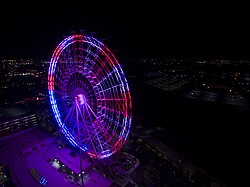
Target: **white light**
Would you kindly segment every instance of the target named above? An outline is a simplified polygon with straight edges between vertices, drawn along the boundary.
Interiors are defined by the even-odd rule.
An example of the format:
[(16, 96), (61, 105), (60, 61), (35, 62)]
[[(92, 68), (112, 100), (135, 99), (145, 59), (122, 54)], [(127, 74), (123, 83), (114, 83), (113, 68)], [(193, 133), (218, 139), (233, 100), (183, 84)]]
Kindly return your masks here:
[(79, 103), (81, 105), (85, 104), (84, 103), (84, 99), (82, 94), (79, 94), (78, 96), (77, 94)]

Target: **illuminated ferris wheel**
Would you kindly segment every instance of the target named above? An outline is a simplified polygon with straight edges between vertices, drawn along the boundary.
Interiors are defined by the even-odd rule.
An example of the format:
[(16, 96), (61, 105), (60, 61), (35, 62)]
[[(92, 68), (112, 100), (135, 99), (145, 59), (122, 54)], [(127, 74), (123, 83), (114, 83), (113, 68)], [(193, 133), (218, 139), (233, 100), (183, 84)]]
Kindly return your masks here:
[(51, 59), (48, 74), (48, 87), (50, 103), (52, 107), (53, 113), (61, 131), (72, 145), (79, 148), (83, 151), (86, 151), (91, 157), (100, 159), (108, 157), (120, 149), (125, 142), (129, 133), (132, 117), (132, 105), (130, 93), (127, 80), (119, 63), (111, 51), (102, 43), (93, 37), (82, 35), (72, 35), (63, 40), (56, 48)]

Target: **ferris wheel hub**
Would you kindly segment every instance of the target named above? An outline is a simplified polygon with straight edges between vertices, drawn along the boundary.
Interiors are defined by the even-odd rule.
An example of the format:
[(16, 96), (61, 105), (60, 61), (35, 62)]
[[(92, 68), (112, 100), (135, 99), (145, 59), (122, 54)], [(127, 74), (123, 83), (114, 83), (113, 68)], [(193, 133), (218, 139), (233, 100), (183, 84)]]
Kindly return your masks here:
[(111, 51), (101, 42), (91, 36), (77, 35), (73, 35), (64, 39), (57, 47), (52, 55), (48, 72), (48, 84), (49, 98), (55, 119), (67, 139), (72, 146), (77, 147), (81, 150), (86, 151), (90, 157), (100, 159), (105, 158), (110, 156), (120, 149), (127, 139), (130, 129), (132, 117), (132, 101), (127, 81), (123, 71), (119, 63)]
[(85, 102), (85, 100), (83, 94), (77, 94), (79, 95), (75, 96), (75, 100), (79, 105), (83, 105)]

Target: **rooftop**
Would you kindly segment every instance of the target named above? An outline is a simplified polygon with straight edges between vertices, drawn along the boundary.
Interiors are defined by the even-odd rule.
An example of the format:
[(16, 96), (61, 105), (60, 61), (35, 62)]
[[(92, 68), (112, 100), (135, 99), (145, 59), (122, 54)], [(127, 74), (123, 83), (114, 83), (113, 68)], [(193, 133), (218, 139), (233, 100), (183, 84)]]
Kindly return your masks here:
[(34, 113), (31, 109), (26, 106), (16, 106), (14, 107), (0, 107), (0, 124), (5, 121), (11, 120), (23, 117)]
[[(75, 173), (77, 174), (81, 173), (80, 166), (80, 158), (78, 154), (72, 155), (72, 151), (70, 149), (66, 148), (63, 149), (54, 156), (63, 163)], [(91, 164), (85, 160), (82, 159), (82, 169), (83, 171), (87, 169), (87, 168), (91, 166)]]

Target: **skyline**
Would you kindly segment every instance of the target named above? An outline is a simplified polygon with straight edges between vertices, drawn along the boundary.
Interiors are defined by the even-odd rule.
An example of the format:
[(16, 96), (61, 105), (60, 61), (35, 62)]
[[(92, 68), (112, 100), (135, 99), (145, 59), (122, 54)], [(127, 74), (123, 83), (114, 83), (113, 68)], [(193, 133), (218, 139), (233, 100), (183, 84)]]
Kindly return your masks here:
[[(71, 8), (61, 7), (62, 6), (55, 7), (41, 6), (38, 11), (38, 7), (30, 8), (22, 6), (18, 9), (6, 5), (6, 9), (1, 19), (3, 19), (1, 33), (2, 39), (0, 48), (2, 58), (23, 57), (50, 59), (55, 47), (65, 37), (83, 30), (88, 34), (93, 32), (95, 37), (104, 42), (115, 54), (118, 58), (131, 57), (139, 58), (150, 57), (196, 59), (250, 59), (249, 47), (250, 39), (246, 22), (247, 12), (236, 7), (232, 8), (215, 6), (200, 6), (193, 8), (163, 5), (150, 5), (144, 4), (140, 6), (128, 3), (119, 5), (112, 7), (109, 3), (92, 8), (94, 7), (88, 5)], [(85, 10), (80, 7), (87, 7)]]
[[(184, 61), (179, 61), (175, 60), (170, 63), (165, 63), (157, 60), (141, 61), (137, 63), (131, 63), (129, 67), (136, 72), (138, 76), (129, 76), (133, 75), (133, 71), (126, 71), (129, 78), (128, 80), (131, 87), (131, 92), (133, 100), (133, 113), (135, 117), (132, 126), (139, 135), (142, 135), (142, 130), (159, 139), (178, 153), (202, 168), (209, 173), (217, 177), (221, 182), (230, 183), (235, 176), (227, 170), (228, 160), (233, 160), (230, 166), (238, 169), (244, 160), (240, 159), (244, 151), (240, 146), (245, 146), (246, 130), (245, 120), (247, 122), (249, 111), (249, 74), (249, 63), (239, 63), (239, 65), (232, 63), (194, 63), (191, 70)], [(3, 103), (3, 107), (2, 114), (7, 114), (11, 111), (16, 114), (20, 105), (27, 106), (32, 105), (31, 111), (42, 110), (51, 113), (51, 109), (48, 108), (48, 102), (46, 98), (47, 88), (47, 81), (46, 77), (47, 73), (47, 60), (42, 63), (35, 63), (39, 61), (24, 61), (23, 59), (22, 63), (15, 62), (6, 60), (4, 67), (5, 71), (2, 88), (3, 99), (9, 97), (14, 108), (11, 110), (10, 103)], [(53, 125), (55, 121), (51, 120), (48, 125), (45, 117), (46, 123), (49, 127)], [(142, 76), (140, 71), (142, 66), (146, 76)], [(231, 145), (237, 145), (236, 151), (232, 151)], [(231, 138), (238, 134), (242, 135), (239, 138)], [(235, 88), (240, 93), (232, 92)], [(17, 95), (24, 98), (19, 100)], [(12, 84), (7, 83), (8, 78)], [(11, 95), (12, 91), (15, 95)]]
[[(0, 44), (1, 78), (1, 99), (0, 106), (1, 114), (0, 135), (6, 136), (16, 133), (8, 144), (7, 138), (1, 139), (0, 148), (4, 154), (0, 158), (1, 163), (6, 160), (5, 168), (15, 171), (8, 162), (20, 153), (30, 159), (30, 155), (42, 151), (47, 156), (37, 163), (44, 167), (40, 168), (39, 172), (51, 170), (55, 175), (45, 176), (50, 182), (59, 177), (66, 182), (53, 167), (47, 168), (47, 162), (53, 165), (59, 143), (47, 153), (49, 146), (48, 142), (53, 143), (53, 137), (59, 128), (56, 122), (59, 116), (72, 127), (87, 119), (93, 130), (100, 129), (100, 133), (105, 132), (103, 136), (123, 120), (122, 116), (132, 116), (131, 132), (125, 136), (129, 140), (122, 148), (133, 156), (134, 163), (138, 163), (135, 158), (140, 159), (140, 166), (128, 177), (132, 177), (139, 186), (146, 184), (147, 175), (157, 176), (158, 186), (165, 183), (170, 186), (198, 185), (209, 186), (214, 177), (225, 186), (235, 181), (239, 183), (242, 177), (241, 167), (246, 165), (244, 157), (247, 145), (246, 125), (250, 108), (250, 42), (247, 11), (240, 9), (235, 4), (231, 7), (205, 3), (194, 6), (159, 4), (153, 1), (146, 3), (123, 3), (111, 4), (104, 2), (91, 5), (85, 2), (81, 4), (70, 2), (53, 5), (37, 3), (16, 5), (4, 5), (0, 17), (1, 26), (0, 33), (2, 37)], [(104, 63), (108, 58), (102, 58), (103, 53), (93, 50), (97, 57), (87, 55), (75, 64), (65, 55), (65, 63), (54, 64), (52, 54), (60, 42), (67, 37), (81, 32), (91, 35), (105, 44), (121, 65), (112, 69)], [(127, 96), (130, 90), (131, 94), (129, 115), (124, 115), (122, 104), (125, 100), (118, 95)], [(74, 108), (77, 116), (80, 111), (72, 106), (84, 105), (91, 111), (83, 118), (74, 117)], [(99, 118), (104, 110), (107, 111), (104, 116), (105, 120), (111, 122), (106, 131), (103, 131)], [(35, 133), (29, 133), (35, 139), (23, 138), (26, 130), (35, 127)], [(125, 92), (118, 78), (128, 78), (125, 82), (130, 87)], [(44, 130), (51, 132), (50, 136), (45, 136), (44, 144), (39, 140)], [(54, 90), (64, 96), (55, 101), (51, 94)], [(55, 111), (53, 103), (57, 103), (60, 109), (67, 109), (68, 113)], [(93, 47), (82, 45), (84, 52), (77, 55), (88, 53)], [(33, 180), (23, 164), (22, 170), (26, 172), (27, 178)], [(122, 76), (112, 73), (121, 67)], [(202, 176), (196, 167), (205, 171)], [(75, 47), (72, 47), (68, 54), (73, 54)], [(109, 143), (110, 138), (105, 138), (103, 142)], [(185, 160), (190, 161), (194, 166), (186, 164)], [(21, 141), (15, 141), (14, 136), (19, 137)], [(66, 92), (69, 100), (64, 100)], [(92, 101), (89, 106), (86, 98)], [(102, 101), (98, 95), (105, 96)], [(114, 154), (115, 158), (119, 158), (119, 154)], [(116, 137), (116, 132), (109, 137)], [(5, 140), (9, 150), (4, 146)], [(54, 80), (58, 83), (54, 88)], [(26, 173), (19, 170), (18, 174)], [(148, 168), (153, 168), (147, 174)], [(87, 93), (89, 97), (82, 97)], [(68, 121), (69, 115), (73, 119)], [(49, 101), (52, 97), (51, 107)], [(16, 176), (10, 172), (11, 177)], [(76, 176), (81, 175), (81, 170)], [(128, 182), (126, 176), (124, 181)]]

